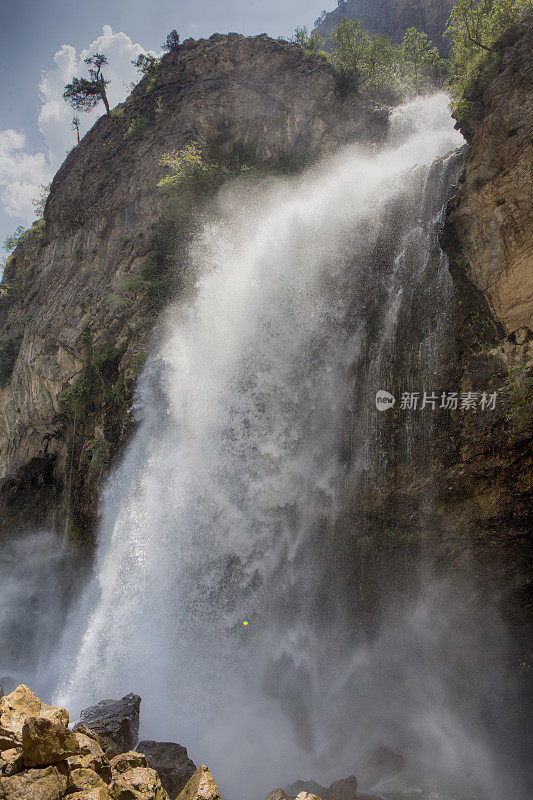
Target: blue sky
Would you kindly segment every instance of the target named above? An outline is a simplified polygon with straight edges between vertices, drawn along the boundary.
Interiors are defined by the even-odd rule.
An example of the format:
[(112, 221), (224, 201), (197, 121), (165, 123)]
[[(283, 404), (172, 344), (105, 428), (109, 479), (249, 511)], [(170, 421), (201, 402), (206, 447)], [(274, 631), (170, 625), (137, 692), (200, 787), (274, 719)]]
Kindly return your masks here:
[[(82, 58), (97, 47), (109, 58), (110, 96), (112, 104), (122, 101), (128, 92), (125, 85), (136, 78), (136, 72), (129, 62), (144, 50), (159, 52), (161, 43), (172, 28), (176, 27), (182, 38), (208, 36), (215, 32), (235, 31), (251, 35), (265, 32), (273, 36), (290, 35), (298, 24), (311, 27), (323, 8), (330, 9), (337, 4), (332, 0), (217, 0), (30, 0), (3, 1), (0, 13), (0, 68), (3, 78), (0, 88), (0, 243), (20, 224), (29, 225), (33, 218), (31, 200), (38, 192), (39, 183), (48, 183), (76, 139), (69, 126), (74, 112), (61, 100), (62, 87), (75, 75), (86, 74)], [(80, 114), (84, 133), (102, 111), (98, 110), (91, 115)]]

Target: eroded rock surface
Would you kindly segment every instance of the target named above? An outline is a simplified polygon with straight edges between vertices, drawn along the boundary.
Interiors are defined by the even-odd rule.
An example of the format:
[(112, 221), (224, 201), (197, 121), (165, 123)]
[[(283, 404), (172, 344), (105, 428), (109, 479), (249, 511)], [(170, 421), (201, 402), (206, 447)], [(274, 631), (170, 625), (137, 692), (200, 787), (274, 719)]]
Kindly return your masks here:
[(141, 741), (137, 746), (137, 751), (146, 757), (147, 765), (158, 772), (163, 786), (171, 798), (177, 797), (197, 769), (195, 764), (188, 756), (186, 748), (178, 744), (169, 742)]

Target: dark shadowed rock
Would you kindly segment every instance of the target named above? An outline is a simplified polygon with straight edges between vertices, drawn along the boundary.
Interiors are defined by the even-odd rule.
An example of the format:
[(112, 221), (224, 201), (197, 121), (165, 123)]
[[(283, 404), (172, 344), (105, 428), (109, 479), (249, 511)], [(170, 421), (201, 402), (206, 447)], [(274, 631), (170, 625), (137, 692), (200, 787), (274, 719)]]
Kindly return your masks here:
[(406, 759), (402, 754), (384, 746), (379, 746), (372, 754), (366, 763), (358, 771), (360, 783), (366, 788), (370, 788), (382, 781), (387, 780), (401, 773), (406, 768)]
[(302, 780), (298, 780), (286, 787), (285, 791), (289, 796), (296, 797), (301, 792), (305, 792), (317, 795), (322, 798), (324, 793), (326, 792), (326, 787), (323, 786), (312, 780), (306, 781)]
[(149, 767), (157, 771), (160, 777), (163, 786), (171, 798), (177, 797), (196, 770), (196, 765), (188, 756), (186, 748), (178, 744), (170, 742), (142, 741), (137, 745), (137, 751), (145, 755)]
[(322, 800), (356, 800), (357, 796), (358, 781), (355, 776), (352, 775), (347, 778), (336, 781), (331, 784), (322, 796)]
[(104, 700), (86, 709), (82, 710), (79, 722), (73, 727), (77, 731), (82, 724), (93, 730), (99, 735), (101, 743), (105, 751), (111, 755), (115, 755), (111, 744), (115, 745), (119, 753), (128, 751), (133, 749), (138, 739), (140, 706), (141, 700), (140, 696), (131, 693), (118, 700)]

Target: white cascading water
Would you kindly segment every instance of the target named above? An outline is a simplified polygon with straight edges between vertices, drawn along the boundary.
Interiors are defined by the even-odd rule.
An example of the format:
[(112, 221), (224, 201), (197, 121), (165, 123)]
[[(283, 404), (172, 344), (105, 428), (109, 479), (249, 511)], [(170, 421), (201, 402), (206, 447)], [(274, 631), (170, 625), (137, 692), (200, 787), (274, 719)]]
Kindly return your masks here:
[[(349, 483), (354, 487), (387, 454), (373, 397), (393, 377), (399, 323), (412, 304), (426, 305), (424, 323), (406, 359), (416, 362), (416, 375), (427, 375), (438, 359), (452, 286), (437, 241), (439, 221), (458, 163), (451, 157), (433, 162), (463, 144), (449, 116), (445, 95), (414, 101), (393, 113), (390, 144), (377, 153), (353, 146), (298, 178), (230, 187), (220, 194), (214, 219), (205, 225), (189, 256), (197, 283), (193, 296), (168, 309), (164, 342), (144, 371), (137, 397), (138, 432), (105, 491), (95, 574), (70, 615), (51, 669), (63, 675), (55, 700), (69, 708), (73, 719), (81, 707), (131, 691), (143, 696), (141, 738), (180, 741), (197, 763), (208, 763), (226, 798), (260, 800), (269, 790), (301, 777), (327, 783), (352, 773), (371, 747), (383, 743), (408, 750), (454, 781), (468, 775), (480, 797), (496, 800), (501, 785), (478, 720), (482, 712), (473, 698), (465, 704), (469, 681), (455, 691), (445, 689), (441, 653), (453, 650), (455, 671), (470, 669), (474, 684), (483, 670), (488, 618), (482, 635), (475, 625), (457, 634), (461, 610), (445, 588), (429, 584), (406, 611), (368, 639), (342, 593), (350, 586), (349, 567), (332, 536)], [(406, 458), (416, 436), (405, 429)], [(525, 800), (515, 780), (512, 800)], [(342, 457), (348, 427), (350, 457)], [(497, 622), (492, 623), (495, 642), (500, 634)]]

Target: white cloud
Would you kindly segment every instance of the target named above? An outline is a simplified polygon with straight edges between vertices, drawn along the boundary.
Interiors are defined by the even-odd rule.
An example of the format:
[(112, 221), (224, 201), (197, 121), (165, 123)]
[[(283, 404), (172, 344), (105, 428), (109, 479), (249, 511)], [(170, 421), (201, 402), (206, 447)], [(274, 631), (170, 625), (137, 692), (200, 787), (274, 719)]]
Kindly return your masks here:
[[(105, 78), (109, 80), (108, 95), (111, 107), (124, 100), (128, 93), (128, 84), (138, 79), (138, 74), (131, 62), (141, 53), (148, 52), (139, 44), (134, 42), (123, 32), (114, 33), (109, 25), (105, 25), (100, 36), (78, 54), (72, 45), (64, 44), (53, 57), (54, 65), (42, 72), (38, 88), (42, 106), (36, 123), (43, 140), (43, 148), (38, 152), (30, 153), (25, 132), (11, 130), (0, 131), (0, 202), (6, 215), (30, 224), (35, 216), (31, 202), (39, 193), (39, 185), (50, 181), (64, 159), (66, 154), (75, 143), (75, 135), (70, 126), (75, 113), (62, 98), (65, 85), (75, 77), (87, 75), (87, 66), (83, 60), (98, 51), (108, 57), (108, 64), (104, 71)], [(82, 136), (103, 112), (101, 105), (89, 114), (79, 113)]]

